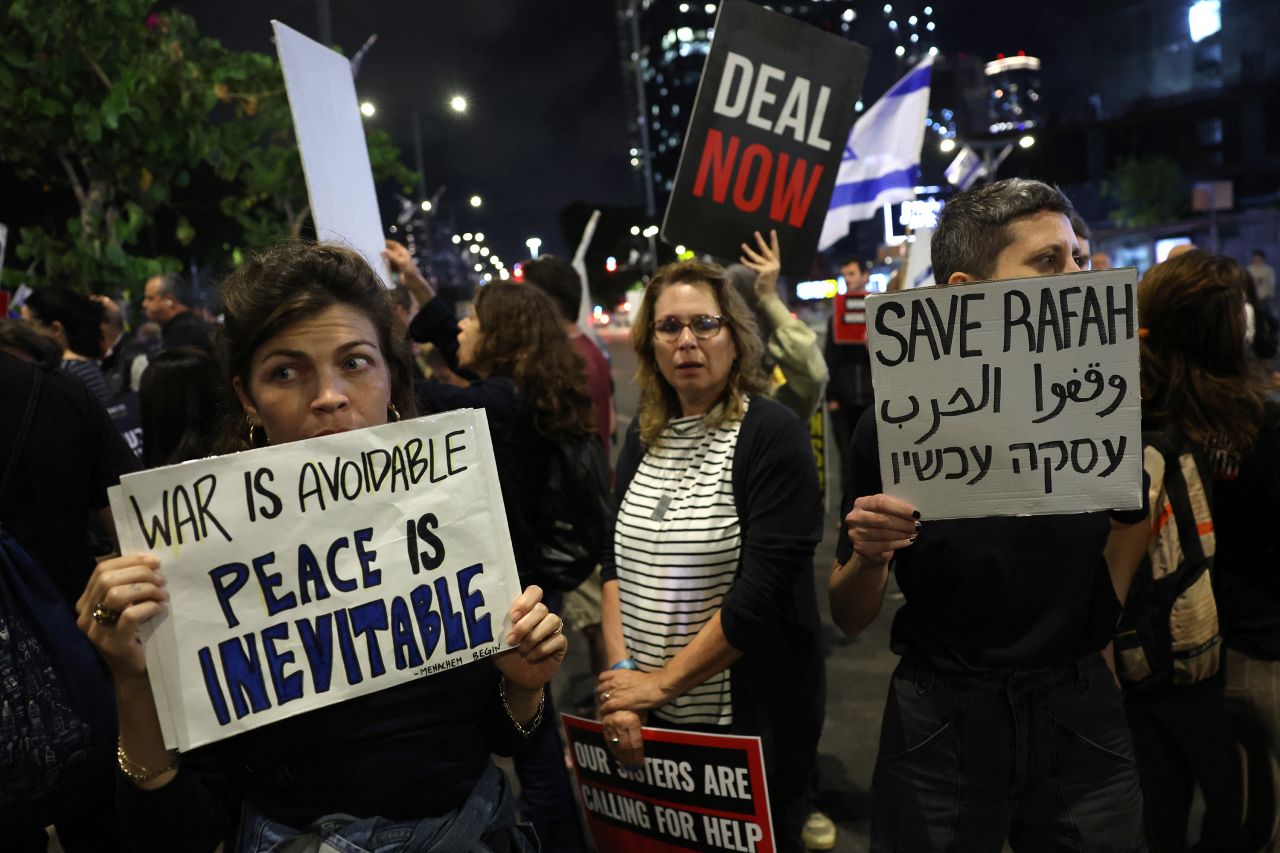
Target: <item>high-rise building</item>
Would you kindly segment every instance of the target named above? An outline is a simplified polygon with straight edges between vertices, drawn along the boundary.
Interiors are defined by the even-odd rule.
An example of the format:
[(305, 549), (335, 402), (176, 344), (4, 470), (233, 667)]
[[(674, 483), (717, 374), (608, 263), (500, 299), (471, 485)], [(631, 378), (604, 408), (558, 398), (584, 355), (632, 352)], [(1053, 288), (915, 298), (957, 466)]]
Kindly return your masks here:
[[(703, 68), (713, 36), (719, 2), (677, 2), (673, 0), (618, 0), (618, 22), (623, 68), (630, 105), (632, 141), (628, 155), (649, 216), (660, 218), (670, 193)], [(922, 2), (886, 3), (869, 15), (867, 3), (809, 0), (805, 2), (763, 3), (764, 7), (852, 39), (895, 57), (893, 67), (904, 71), (931, 50), (935, 51), (933, 7)], [(887, 79), (875, 90), (882, 91), (893, 79)]]

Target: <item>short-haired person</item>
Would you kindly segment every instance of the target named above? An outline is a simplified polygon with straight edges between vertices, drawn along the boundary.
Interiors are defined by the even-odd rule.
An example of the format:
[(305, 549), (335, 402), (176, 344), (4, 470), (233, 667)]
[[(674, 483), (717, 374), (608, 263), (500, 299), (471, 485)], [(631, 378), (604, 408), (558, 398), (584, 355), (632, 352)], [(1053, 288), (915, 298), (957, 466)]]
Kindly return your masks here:
[(1071, 210), (1070, 219), (1073, 231), (1076, 236), (1079, 250), (1078, 257), (1078, 264), (1082, 270), (1088, 270), (1092, 268), (1091, 235), (1091, 230), (1083, 217), (1077, 211)]
[[(894, 674), (884, 715), (873, 785), (872, 848), (901, 851), (996, 851), (1007, 838), (1015, 850), (1141, 850), (1143, 845), (1141, 793), (1118, 686), (1101, 653), (1110, 641), (1123, 598), (1147, 543), (1144, 511), (947, 520), (922, 519), (911, 503), (882, 493), (874, 410), (865, 413), (854, 435), (844, 524), (829, 585), (833, 620), (848, 636), (856, 636), (879, 614), (890, 568), (907, 600), (894, 620), (891, 644), (902, 660)], [(1069, 219), (1071, 204), (1060, 191), (1037, 181), (1008, 179), (958, 194), (944, 207), (931, 246), (936, 280), (946, 284), (1068, 273), (1080, 270), (1079, 246)]]
[[(557, 671), (567, 649), (560, 618), (548, 613), (537, 587), (527, 588), (509, 610), (515, 651), (286, 719), (179, 755), (165, 749), (137, 628), (165, 607), (164, 555), (133, 554), (99, 563), (78, 603), (79, 621), (114, 676), (120, 725), (119, 810), (135, 851), (209, 850), (262, 851), (287, 849), (533, 851), (537, 844), (515, 820), (511, 792), (490, 753), (512, 754), (539, 725), (545, 684)], [(416, 414), (406, 348), (393, 323), (390, 301), (378, 276), (356, 252), (334, 245), (294, 243), (246, 260), (222, 285), (226, 311), (221, 353), (235, 396), (229, 401), (221, 449), (232, 451), (375, 426)]]
[(631, 339), (637, 352), (641, 405), (618, 461), (616, 527), (603, 556), (603, 626), (610, 667), (596, 684), (605, 737), (614, 755), (628, 767), (643, 759), (642, 724), (697, 731), (760, 736), (762, 741), (769, 796), (779, 851), (800, 851), (808, 785), (821, 729), (824, 669), (812, 569), (813, 552), (821, 536), (822, 509), (806, 423), (764, 394), (768, 384), (760, 368), (761, 343), (752, 315), (719, 266), (691, 261), (664, 266), (649, 281)]
[(142, 305), (147, 319), (160, 324), (163, 330), (163, 345), (165, 349), (183, 346), (196, 347), (208, 351), (212, 351), (212, 334), (208, 325), (195, 313), (196, 299), (192, 288), (185, 278), (175, 273), (165, 273), (151, 277), (145, 284)]
[[(845, 455), (855, 428), (863, 412), (873, 402), (870, 358), (866, 344), (839, 343), (834, 340), (834, 310), (832, 320), (827, 330), (823, 353), (828, 369), (829, 379), (826, 389), (826, 399), (832, 427), (832, 443), (836, 447), (841, 461), (841, 486), (845, 487), (843, 480), (849, 465)], [(841, 262), (840, 269), (847, 292), (865, 291), (869, 280), (869, 267), (865, 261), (852, 257)]]
[(101, 325), (104, 312), (102, 305), (83, 295), (63, 288), (45, 287), (31, 293), (21, 308), (22, 317), (38, 331), (56, 341), (63, 351), (61, 367), (85, 383), (104, 407), (111, 402), (111, 394), (99, 363), (102, 353), (102, 338)]

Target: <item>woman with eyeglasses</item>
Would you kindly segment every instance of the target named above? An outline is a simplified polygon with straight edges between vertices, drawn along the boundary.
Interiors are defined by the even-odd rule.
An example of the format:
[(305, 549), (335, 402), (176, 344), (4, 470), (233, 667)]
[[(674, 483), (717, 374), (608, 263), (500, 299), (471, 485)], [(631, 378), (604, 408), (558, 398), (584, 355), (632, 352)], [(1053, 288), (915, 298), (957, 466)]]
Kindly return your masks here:
[(821, 501), (807, 427), (789, 410), (763, 395), (768, 383), (761, 369), (761, 345), (752, 314), (719, 266), (692, 261), (666, 266), (648, 283), (632, 338), (638, 357), (637, 381), (642, 393), (638, 417), (628, 435), (616, 468), (619, 505), (615, 533), (603, 559), (603, 627), (610, 668), (601, 674), (597, 688), (606, 741), (625, 767), (643, 763), (642, 725), (762, 737), (772, 812), (780, 850), (799, 850), (806, 783), (816, 755), (822, 703), (808, 700), (825, 686), (811, 560), (821, 533)]

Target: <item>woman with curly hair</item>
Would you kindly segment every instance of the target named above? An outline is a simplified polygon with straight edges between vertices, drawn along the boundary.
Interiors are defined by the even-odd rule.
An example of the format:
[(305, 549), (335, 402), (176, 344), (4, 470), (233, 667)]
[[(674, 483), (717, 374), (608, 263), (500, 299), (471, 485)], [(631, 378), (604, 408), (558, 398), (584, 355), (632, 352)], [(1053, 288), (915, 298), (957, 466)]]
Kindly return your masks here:
[(627, 437), (617, 467), (618, 516), (603, 562), (602, 625), (610, 665), (597, 685), (605, 738), (624, 765), (637, 766), (644, 759), (640, 727), (648, 720), (659, 727), (761, 737), (779, 851), (800, 850), (807, 788), (821, 728), (824, 675), (812, 563), (823, 515), (807, 427), (792, 411), (766, 397), (767, 380), (761, 369), (762, 344), (753, 315), (720, 266), (685, 261), (661, 269), (647, 285), (632, 340), (638, 355), (637, 381), (642, 393), (638, 419)]
[[(557, 307), (548, 295), (536, 287), (508, 282), (495, 282), (479, 289), (471, 314), (459, 322), (418, 271), (405, 247), (389, 241), (386, 258), (423, 305), (408, 327), (414, 341), (432, 344), (456, 369), (479, 378), (464, 388), (428, 379), (417, 386), (418, 407), (426, 414), (469, 407), (483, 408), (489, 420), (503, 500), (522, 584), (536, 583), (549, 590), (543, 601), (558, 614), (563, 595), (552, 590), (538, 570), (540, 548), (535, 528), (540, 499), (548, 477), (548, 461), (556, 439), (569, 436), (595, 436), (596, 422), (585, 378), (585, 364), (566, 335)], [(563, 761), (563, 748), (556, 726), (545, 726), (514, 756), (524, 813), (534, 825), (544, 849), (574, 853), (587, 850)], [(547, 695), (546, 715), (553, 720), (554, 709)]]

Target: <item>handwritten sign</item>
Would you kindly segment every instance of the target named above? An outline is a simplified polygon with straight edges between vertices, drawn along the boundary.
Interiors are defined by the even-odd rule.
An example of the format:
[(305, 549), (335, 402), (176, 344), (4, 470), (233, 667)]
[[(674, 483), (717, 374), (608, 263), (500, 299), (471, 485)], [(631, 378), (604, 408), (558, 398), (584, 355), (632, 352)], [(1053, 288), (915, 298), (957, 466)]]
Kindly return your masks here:
[(742, 853), (771, 853), (775, 850), (760, 740), (755, 737), (698, 734), (644, 727), (644, 764), (631, 772), (623, 768), (605, 747), (601, 723), (562, 714), (588, 825), (597, 849), (649, 853), (676, 851), (738, 851)]
[(488, 657), (504, 649), (504, 616), (520, 591), (484, 412), (460, 411), (157, 469), (124, 477), (111, 502), (123, 548), (158, 555), (170, 598), (167, 613), (149, 623), (144, 636), (148, 668), (167, 746), (188, 749), (291, 716)]
[(809, 274), (838, 169), (854, 118), (854, 107), (869, 63), (869, 51), (860, 45), (745, 0), (727, 0), (721, 4), (714, 28), (715, 36), (703, 72), (662, 228), (662, 237), (671, 244), (684, 243), (724, 257), (738, 258), (741, 244), (755, 230), (777, 229), (784, 272), (801, 278)]
[(912, 501), (926, 518), (1046, 514), (1141, 507), (1142, 462), (1135, 269), (1129, 268), (1102, 272), (934, 287), (867, 298), (882, 482), (886, 493)]

